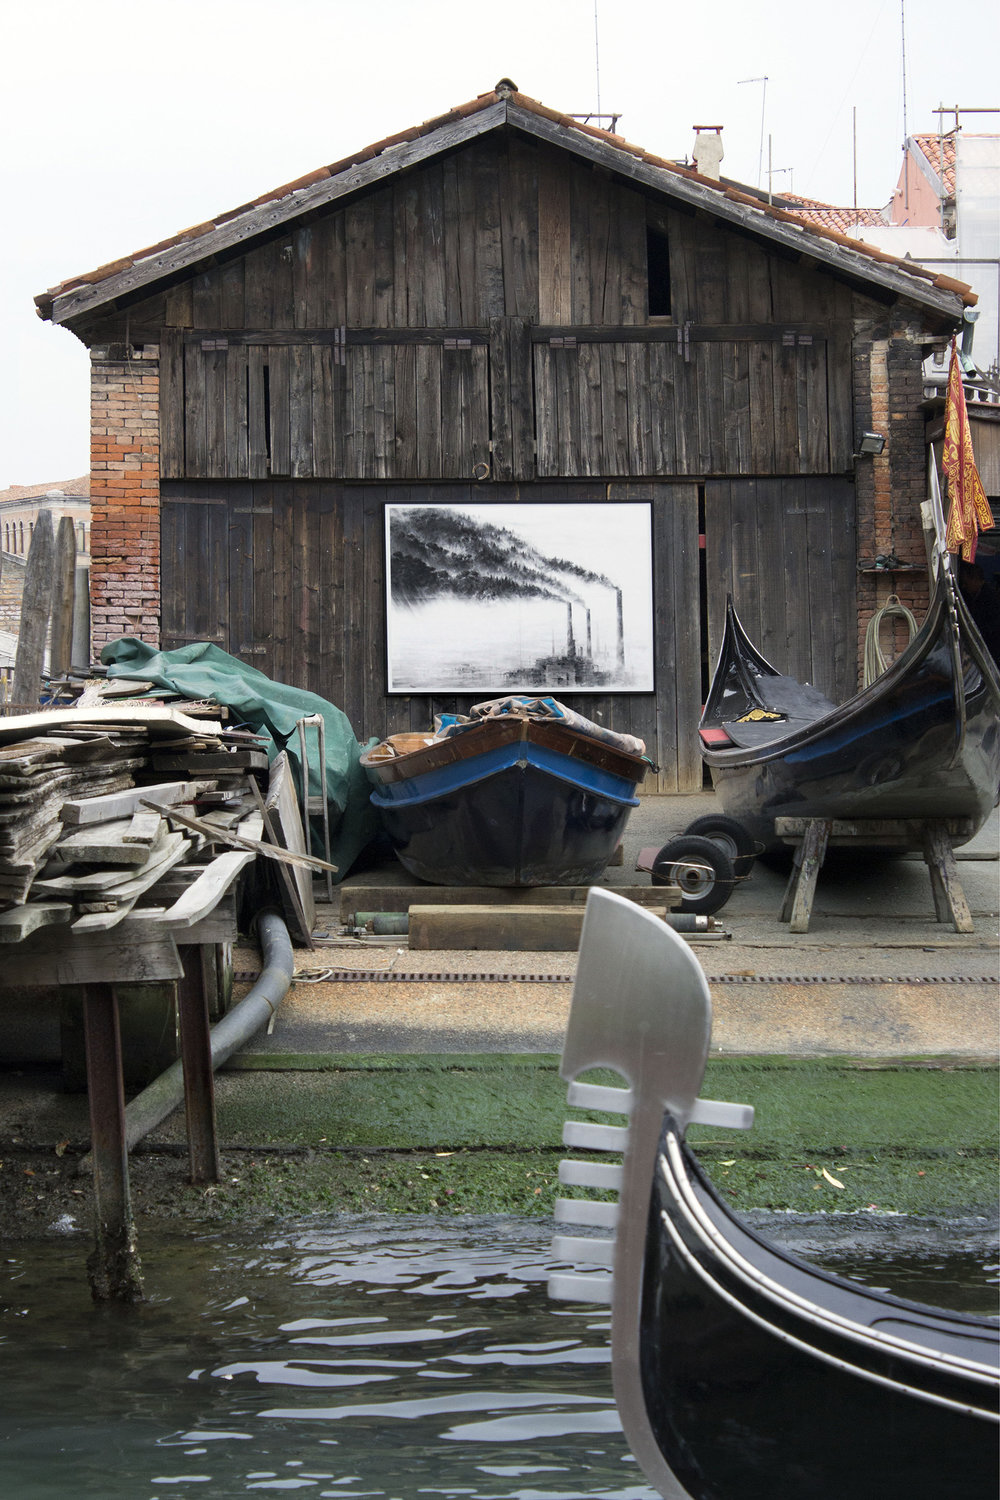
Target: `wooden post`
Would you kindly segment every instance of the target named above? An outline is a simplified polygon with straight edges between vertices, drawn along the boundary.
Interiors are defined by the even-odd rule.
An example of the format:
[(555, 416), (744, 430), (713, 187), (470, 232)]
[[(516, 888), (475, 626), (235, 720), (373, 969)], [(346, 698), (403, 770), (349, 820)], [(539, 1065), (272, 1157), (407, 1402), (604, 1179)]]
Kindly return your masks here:
[(52, 600), (54, 554), (54, 536), (51, 512), (42, 509), (38, 514), (27, 559), (19, 631), (10, 701), (17, 707), (37, 706), (39, 700), (45, 648)]
[(49, 670), (52, 678), (64, 676), (72, 665), (73, 628), (75, 611), (76, 561), (76, 537), (74, 524), (70, 516), (62, 516), (56, 530), (51, 603), (52, 621)]
[(203, 945), (178, 945), (184, 972), (177, 985), (182, 1060), (191, 1182), (196, 1183), (213, 1183), (218, 1181), (220, 1173), (217, 1141), (212, 1054), (207, 992), (204, 969), (206, 962), (214, 963), (214, 949)]
[(825, 857), (832, 824), (831, 820), (809, 819), (806, 824), (801, 843), (796, 850), (795, 858), (778, 920), (789, 922), (791, 932), (808, 933), (817, 879)]
[(83, 985), (87, 1071), (95, 1197), (95, 1248), (87, 1263), (92, 1295), (98, 1301), (133, 1302), (142, 1298), (141, 1272), (130, 1198), (118, 1008), (114, 987), (103, 982)]

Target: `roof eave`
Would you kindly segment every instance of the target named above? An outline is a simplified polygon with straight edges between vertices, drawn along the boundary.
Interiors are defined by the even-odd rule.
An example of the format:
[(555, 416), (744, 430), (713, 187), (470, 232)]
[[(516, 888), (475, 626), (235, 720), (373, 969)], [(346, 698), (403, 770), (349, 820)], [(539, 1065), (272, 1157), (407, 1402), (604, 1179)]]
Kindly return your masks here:
[(280, 189), (208, 226), (199, 226), (135, 259), (128, 258), (35, 298), (38, 316), (68, 326), (117, 303), (150, 294), (158, 283), (174, 280), (216, 256), (246, 248), (306, 215), (370, 188), (385, 179), (508, 124), (533, 138), (567, 149), (579, 157), (696, 210), (701, 210), (737, 229), (811, 261), (867, 290), (913, 302), (950, 325), (961, 320), (962, 304), (976, 300), (963, 285), (915, 265), (905, 268), (893, 257), (818, 225), (804, 225), (798, 216), (762, 203), (752, 195), (699, 176), (697, 172), (659, 159), (603, 131), (557, 113), (518, 94), (501, 98), (489, 93), (418, 130), (409, 131), (372, 148), (339, 170), (314, 173), (284, 191)]

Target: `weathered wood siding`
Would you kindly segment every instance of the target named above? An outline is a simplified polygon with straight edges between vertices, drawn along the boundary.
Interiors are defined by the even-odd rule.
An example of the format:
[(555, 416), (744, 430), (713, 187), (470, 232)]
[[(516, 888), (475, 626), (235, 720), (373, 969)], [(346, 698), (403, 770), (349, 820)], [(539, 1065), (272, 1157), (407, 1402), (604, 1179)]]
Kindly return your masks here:
[[(470, 478), (486, 463), (493, 478), (819, 473), (845, 473), (851, 462), (851, 340), (854, 295), (827, 274), (766, 251), (747, 238), (646, 197), (564, 154), (512, 137), (472, 145), (181, 284), (130, 315), (130, 337), (140, 336), (146, 321), (163, 347), (161, 402), (164, 477)], [(649, 319), (646, 230), (662, 235), (669, 249), (670, 317)]]
[(489, 694), (462, 697), (388, 697), (386, 691), (384, 505), (497, 501), (608, 502), (610, 527), (615, 501), (650, 500), (653, 510), (655, 694), (565, 695), (565, 701), (606, 726), (642, 737), (662, 773), (647, 780), (646, 791), (694, 791), (702, 781), (695, 734), (701, 694), (698, 594), (698, 490), (691, 484), (548, 485), (541, 487), (442, 485), (360, 485), (268, 481), (165, 485), (163, 496), (163, 646), (169, 649), (198, 640), (211, 641), (274, 678), (317, 692), (345, 710), (360, 738), (428, 727), (435, 713), (464, 709)]
[(857, 559), (854, 485), (843, 478), (714, 480), (706, 485), (706, 564), (710, 660), (713, 667), (721, 647), (727, 595), (731, 594), (741, 621), (756, 646), (778, 671), (811, 683), (835, 701), (843, 701), (858, 690), (854, 627), (857, 614)]

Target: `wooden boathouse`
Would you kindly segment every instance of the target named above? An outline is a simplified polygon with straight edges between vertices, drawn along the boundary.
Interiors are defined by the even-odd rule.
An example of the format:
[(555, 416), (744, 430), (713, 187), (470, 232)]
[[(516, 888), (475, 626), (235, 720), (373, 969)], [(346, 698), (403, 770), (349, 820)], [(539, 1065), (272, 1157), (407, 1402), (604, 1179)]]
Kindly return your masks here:
[[(489, 691), (390, 691), (387, 644), (385, 507), (563, 505), (569, 531), (580, 507), (602, 505), (612, 534), (618, 505), (649, 507), (650, 563), (619, 584), (649, 595), (653, 672), (641, 688), (558, 695), (610, 728), (642, 737), (660, 769), (646, 790), (691, 791), (702, 784), (695, 726), (729, 591), (754, 639), (777, 665), (839, 699), (856, 691), (863, 627), (892, 590), (918, 610), (927, 596), (919, 510), (926, 486), (921, 361), (959, 325), (968, 288), (770, 206), (765, 198), (645, 153), (616, 136), (551, 111), (504, 82), (467, 104), (120, 261), (67, 281), (36, 299), (40, 315), (72, 330), (92, 356), (92, 611), (94, 648), (125, 634), (170, 648), (208, 640), (278, 679), (319, 693), (345, 710), (360, 738), (428, 727), (435, 712), (463, 709)], [(857, 457), (863, 431), (887, 437), (882, 455)]]

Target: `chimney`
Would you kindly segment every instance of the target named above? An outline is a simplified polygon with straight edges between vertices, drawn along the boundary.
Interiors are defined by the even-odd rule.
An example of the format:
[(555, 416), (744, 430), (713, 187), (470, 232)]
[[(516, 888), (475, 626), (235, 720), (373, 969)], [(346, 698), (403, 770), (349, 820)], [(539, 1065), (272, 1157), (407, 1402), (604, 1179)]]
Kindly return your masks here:
[(722, 126), (694, 125), (695, 141), (692, 153), (696, 168), (700, 175), (718, 181), (720, 177), (720, 164), (724, 154), (721, 136)]

